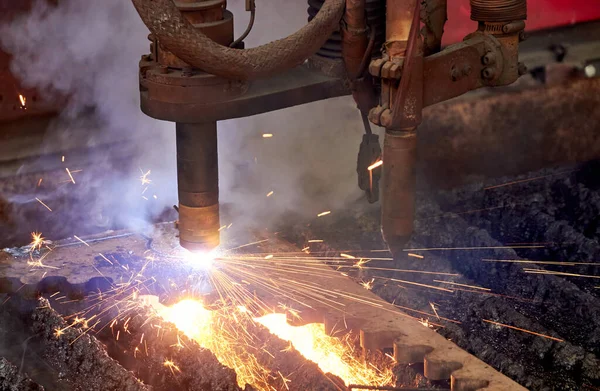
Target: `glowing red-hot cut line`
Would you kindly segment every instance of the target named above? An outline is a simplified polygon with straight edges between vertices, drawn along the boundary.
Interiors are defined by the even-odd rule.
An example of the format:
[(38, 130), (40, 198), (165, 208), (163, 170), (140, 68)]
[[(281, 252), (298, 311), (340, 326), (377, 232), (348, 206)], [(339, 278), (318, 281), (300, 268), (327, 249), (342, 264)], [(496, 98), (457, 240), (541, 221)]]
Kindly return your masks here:
[(482, 319), (482, 321), (493, 324), (498, 326), (505, 327), (530, 334), (542, 337), (553, 340), (559, 342), (564, 342), (564, 340), (554, 337), (539, 333), (534, 332), (529, 330), (516, 327), (485, 319)]
[(379, 160), (371, 165), (367, 168), (370, 172), (371, 171), (374, 169), (383, 165), (383, 160)]

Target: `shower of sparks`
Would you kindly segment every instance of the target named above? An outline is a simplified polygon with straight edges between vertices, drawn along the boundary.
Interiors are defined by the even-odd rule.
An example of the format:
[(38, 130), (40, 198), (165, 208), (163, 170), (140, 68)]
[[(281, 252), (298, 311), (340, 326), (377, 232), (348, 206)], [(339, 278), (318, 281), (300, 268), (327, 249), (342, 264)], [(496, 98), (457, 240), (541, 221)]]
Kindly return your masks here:
[(564, 342), (564, 340), (554, 337), (539, 333), (534, 332), (529, 330), (513, 326), (508, 325), (501, 323), (485, 319), (482, 319), (484, 322), (492, 324), (497, 326), (504, 327), (515, 330), (538, 336), (549, 339), (559, 342)]
[[(336, 339), (327, 335), (323, 324), (311, 324), (299, 327), (289, 325), (285, 320), (292, 318), (300, 319), (304, 311), (311, 312), (318, 305), (343, 314), (347, 311), (347, 303), (352, 302), (422, 321), (429, 327), (445, 327), (431, 322), (436, 317), (444, 321), (459, 322), (441, 317), (433, 306), (434, 314), (422, 312), (420, 318), (406, 314), (395, 306), (387, 306), (367, 291), (333, 287), (323, 282), (366, 268), (374, 273), (380, 270), (403, 271), (391, 268), (370, 268), (367, 264), (372, 260), (391, 260), (391, 258), (360, 258), (342, 252), (337, 256), (308, 257), (304, 252), (231, 253), (236, 249), (260, 246), (268, 240), (261, 240), (229, 249), (207, 254), (189, 253), (176, 259), (204, 276), (214, 290), (217, 305), (211, 301), (210, 307), (197, 299), (185, 299), (168, 308), (156, 303), (152, 304), (161, 318), (175, 324), (182, 333), (197, 341), (199, 345), (212, 351), (222, 364), (235, 370), (240, 387), (250, 384), (259, 391), (269, 391), (282, 386), (281, 380), (276, 384), (270, 368), (263, 367), (258, 359), (257, 351), (274, 356), (282, 352), (267, 352), (263, 338), (255, 332), (258, 323), (289, 343), (287, 350), (295, 349), (308, 359), (318, 364), (324, 372), (329, 372), (340, 377), (348, 384), (366, 384), (385, 386), (393, 384), (391, 368), (392, 362), (380, 365), (379, 369), (369, 364), (365, 364), (356, 348), (354, 335), (348, 334)], [(139, 305), (137, 298), (158, 281), (152, 277), (147, 278), (142, 275), (146, 267), (151, 268), (155, 261), (154, 254), (145, 254), (147, 263), (140, 270), (130, 270), (120, 265), (117, 260), (98, 253), (102, 259), (131, 273), (130, 280), (114, 285), (112, 292), (103, 292), (96, 295), (98, 302), (108, 302), (106, 298), (117, 295), (121, 298), (111, 307), (117, 307), (118, 316), (104, 323), (116, 337), (125, 338), (130, 311)], [(358, 283), (370, 290), (378, 279), (384, 279), (386, 284), (410, 285), (451, 293), (455, 290), (405, 280), (391, 279), (370, 275), (368, 280)], [(257, 289), (282, 301), (274, 312), (273, 306), (265, 304), (253, 291)], [(78, 313), (72, 323), (78, 327), (89, 321), (91, 330), (99, 319), (92, 320), (83, 313)], [(137, 349), (130, 351), (134, 357), (149, 353), (143, 334)], [(458, 276), (457, 274), (427, 270), (403, 270), (407, 273)], [(167, 285), (182, 293), (190, 287), (183, 282), (169, 280)], [(173, 359), (165, 360), (165, 366), (174, 374), (180, 371)], [(153, 326), (153, 332), (159, 336), (167, 330), (160, 323)], [(178, 338), (171, 348), (178, 349), (186, 343)], [(280, 375), (293, 384), (294, 374), (284, 373)], [(312, 239), (309, 243), (322, 243), (324, 240)], [(335, 271), (336, 266), (348, 272)], [(75, 236), (77, 240), (89, 246), (86, 242)], [(63, 295), (55, 300), (64, 300)]]
[(266, 196), (269, 197), (274, 194), (274, 191), (270, 191), (269, 194), (268, 192)]
[(70, 168), (65, 168), (65, 169), (68, 174), (70, 178), (70, 181), (74, 184), (76, 183), (73, 176), (72, 177), (72, 172), (68, 169)]
[[(35, 199), (43, 206), (51, 212), (52, 212), (52, 209), (42, 201), (38, 198), (36, 197)], [(41, 179), (40, 182), (41, 184)]]
[(325, 216), (331, 214), (331, 211), (325, 211), (320, 213), (316, 216), (319, 217)]
[(536, 274), (552, 275), (565, 276), (574, 277), (589, 278), (600, 279), (600, 276), (594, 275), (588, 275), (573, 273), (554, 271), (542, 269), (532, 269), (524, 268), (523, 270), (525, 273)]
[(146, 172), (140, 169), (140, 170), (142, 174), (140, 177), (140, 180), (143, 187), (152, 183), (152, 180), (148, 178), (151, 173), (151, 169)]
[(269, 133), (266, 133), (262, 134), (262, 137), (265, 138), (272, 138), (273, 136), (274, 135)]
[(491, 291), (491, 289), (482, 287), (464, 284), (449, 281), (437, 280), (432, 280), (435, 282), (452, 285), (465, 287), (475, 289), (487, 291)]
[(26, 109), (26, 97), (21, 94), (19, 94), (19, 98), (21, 106), (21, 108)]
[(380, 160), (367, 167), (368, 171), (372, 171), (374, 169), (383, 165), (383, 162), (384, 161)]

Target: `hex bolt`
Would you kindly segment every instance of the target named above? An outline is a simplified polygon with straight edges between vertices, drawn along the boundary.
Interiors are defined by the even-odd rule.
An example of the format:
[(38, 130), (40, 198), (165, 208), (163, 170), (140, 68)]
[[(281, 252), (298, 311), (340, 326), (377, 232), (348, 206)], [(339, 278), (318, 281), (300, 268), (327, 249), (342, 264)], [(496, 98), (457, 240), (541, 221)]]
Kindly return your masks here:
[(487, 67), (482, 70), (482, 77), (485, 79), (490, 80), (494, 78), (496, 73), (494, 68), (488, 67)]
[(462, 74), (463, 76), (467, 76), (471, 74), (472, 68), (469, 64), (465, 64), (462, 69)]
[(518, 74), (521, 76), (527, 73), (528, 70), (526, 65), (524, 63), (520, 62), (518, 64)]
[(461, 73), (456, 66), (454, 66), (451, 68), (450, 75), (452, 80), (455, 81), (459, 80), (461, 76)]
[(525, 41), (528, 37), (525, 31), (523, 30), (519, 32), (519, 41), (521, 42)]
[(482, 64), (485, 65), (490, 65), (495, 63), (496, 61), (496, 55), (492, 52), (487, 52), (482, 58)]

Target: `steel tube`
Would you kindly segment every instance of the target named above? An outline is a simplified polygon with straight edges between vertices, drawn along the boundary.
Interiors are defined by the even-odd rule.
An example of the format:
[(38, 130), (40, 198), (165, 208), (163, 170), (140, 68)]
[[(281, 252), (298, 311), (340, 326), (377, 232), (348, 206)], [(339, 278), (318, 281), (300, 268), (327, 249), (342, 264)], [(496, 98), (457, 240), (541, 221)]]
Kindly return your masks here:
[(207, 122), (209, 123), (194, 124), (176, 123), (177, 168), (179, 206), (179, 220), (180, 242), (181, 246), (192, 251), (208, 251), (219, 245), (219, 198), (218, 175), (217, 122)]
[(417, 139), (416, 131), (414, 127), (413, 129), (401, 131), (386, 131), (384, 142), (382, 175), (383, 185), (381, 212), (382, 235), (394, 255), (403, 249), (410, 238), (413, 230), (416, 172), (415, 168)]
[(402, 57), (405, 55), (407, 43), (413, 17), (413, 13), (415, 9), (417, 0), (387, 0), (386, 23), (386, 50), (391, 59), (398, 57)]

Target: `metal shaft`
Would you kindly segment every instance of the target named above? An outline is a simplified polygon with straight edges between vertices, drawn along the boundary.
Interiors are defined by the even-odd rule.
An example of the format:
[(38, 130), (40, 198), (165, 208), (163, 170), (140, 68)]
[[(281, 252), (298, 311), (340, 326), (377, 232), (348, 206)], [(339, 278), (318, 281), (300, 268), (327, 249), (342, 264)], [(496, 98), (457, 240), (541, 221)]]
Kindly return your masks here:
[(385, 241), (394, 255), (403, 248), (410, 238), (413, 230), (415, 195), (415, 184), (416, 178), (415, 171), (417, 138), (416, 131), (412, 129), (407, 131), (386, 131), (384, 142), (383, 161), (383, 187), (381, 211), (382, 215), (382, 233)]
[(215, 121), (201, 124), (194, 124), (176, 123), (177, 167), (179, 206), (179, 220), (180, 242), (181, 246), (191, 251), (208, 251), (219, 245), (219, 199), (218, 174), (217, 125)]

